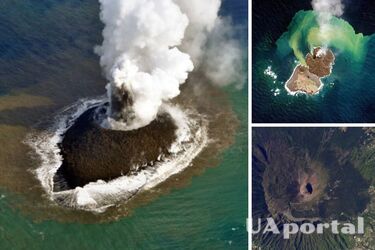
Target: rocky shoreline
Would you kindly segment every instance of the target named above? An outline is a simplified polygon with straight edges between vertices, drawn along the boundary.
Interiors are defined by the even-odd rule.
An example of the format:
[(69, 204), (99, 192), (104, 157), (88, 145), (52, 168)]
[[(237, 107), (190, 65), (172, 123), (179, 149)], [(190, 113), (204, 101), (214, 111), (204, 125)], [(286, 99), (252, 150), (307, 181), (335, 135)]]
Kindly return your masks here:
[(313, 95), (319, 93), (319, 92), (323, 86), (321, 79), (331, 74), (333, 65), (335, 60), (335, 56), (331, 50), (327, 48), (315, 47), (312, 52), (306, 55), (306, 65), (299, 64), (295, 68), (291, 76), (286, 83), (285, 87), (290, 94), (302, 93)]
[(87, 184), (99, 180), (108, 181), (118, 177), (134, 173), (161, 160), (163, 156), (167, 156), (171, 146), (176, 139), (176, 132), (177, 128), (173, 120), (169, 114), (161, 114), (150, 124), (142, 128), (129, 131), (112, 130), (101, 127), (95, 119), (97, 107), (89, 109), (78, 118), (73, 126), (67, 130), (62, 141), (59, 145), (63, 161), (54, 178), (54, 191), (59, 191), (81, 187)]

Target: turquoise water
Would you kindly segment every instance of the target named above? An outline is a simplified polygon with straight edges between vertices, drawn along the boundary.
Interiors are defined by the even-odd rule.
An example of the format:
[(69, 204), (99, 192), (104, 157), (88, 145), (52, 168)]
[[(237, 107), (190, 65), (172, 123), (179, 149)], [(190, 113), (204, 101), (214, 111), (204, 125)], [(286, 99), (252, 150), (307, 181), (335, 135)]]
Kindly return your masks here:
[[(247, 158), (247, 87), (241, 90), (229, 87), (224, 90), (229, 94), (234, 110), (240, 120), (241, 125), (237, 132), (235, 144), (225, 151), (218, 166), (206, 169), (202, 174), (192, 178), (191, 183), (161, 196), (146, 204), (134, 209), (129, 217), (120, 218), (116, 221), (105, 223), (93, 223), (63, 222), (52, 220), (36, 220), (32, 214), (27, 214), (16, 206), (28, 192), (20, 188), (24, 177), (29, 182), (30, 173), (15, 180), (11, 172), (3, 169), (14, 169), (14, 176), (20, 176), (19, 172), (28, 172), (27, 157), (23, 154), (22, 147), (9, 141), (9, 147), (12, 153), (0, 159), (0, 170), (3, 174), (0, 179), (0, 249), (247, 249), (248, 237), (246, 229), (247, 207)], [(81, 97), (102, 94), (105, 82), (102, 78), (97, 58), (92, 51), (93, 46), (100, 43), (102, 26), (98, 18), (98, 4), (95, 0), (43, 1), (6, 0), (0, 2), (0, 8), (8, 10), (0, 13), (0, 93), (0, 101), (11, 94), (16, 96), (20, 93), (47, 98), (54, 104), (45, 106), (6, 108), (0, 110), (0, 140), (9, 136), (20, 142), (24, 133), (38, 121)], [(233, 15), (237, 24), (247, 24), (247, 8), (245, 1), (228, 1), (224, 3), (222, 13)], [(246, 48), (247, 41), (246, 31), (240, 38)], [(5, 148), (0, 146), (0, 156)], [(30, 191), (37, 184), (30, 184)]]
[[(375, 65), (374, 51), (375, 47), (375, 40), (373, 35), (364, 35), (355, 30), (348, 20), (334, 17), (329, 25), (333, 28), (323, 35), (324, 39), (319, 35), (315, 12), (302, 10), (296, 12), (289, 26), (285, 28), (284, 33), (274, 42), (267, 38), (267, 34), (262, 35), (263, 30), (255, 30), (255, 34), (261, 42), (255, 45), (254, 50), (253, 79), (253, 117), (255, 122), (298, 122), (319, 123), (317, 122), (335, 123), (340, 122), (344, 123), (369, 122), (375, 122), (375, 105), (374, 98), (375, 94), (373, 69)], [(332, 74), (323, 79), (324, 86), (318, 95), (310, 96), (302, 94), (295, 96), (288, 94), (284, 87), (285, 83), (291, 75), (296, 65), (300, 63), (304, 64), (304, 56), (314, 47), (327, 45), (335, 54), (336, 58)], [(278, 77), (274, 79), (263, 72), (269, 67)], [(278, 21), (276, 16), (274, 22)]]

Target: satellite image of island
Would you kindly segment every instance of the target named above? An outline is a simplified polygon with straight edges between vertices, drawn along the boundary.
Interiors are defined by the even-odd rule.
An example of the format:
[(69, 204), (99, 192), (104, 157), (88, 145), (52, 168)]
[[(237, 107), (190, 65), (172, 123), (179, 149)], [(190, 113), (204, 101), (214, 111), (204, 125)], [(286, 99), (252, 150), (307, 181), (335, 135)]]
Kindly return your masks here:
[[(375, 129), (371, 128), (285, 128), (253, 128), (252, 157), (252, 215), (254, 231), (253, 236), (253, 249), (279, 250), (298, 250), (303, 249), (336, 250), (341, 249), (370, 250), (375, 248)], [(312, 229), (316, 228), (316, 231), (302, 231), (303, 225), (307, 226)], [(291, 230), (293, 223), (296, 230)], [(301, 231), (296, 229), (301, 226)], [(290, 232), (285, 234), (279, 232)]]
[(278, 1), (264, 0), (253, 0), (252, 47), (253, 58), (252, 71), (252, 118), (255, 123), (370, 123), (375, 122), (375, 76), (373, 70), (375, 66), (375, 13), (375, 5), (373, 1), (367, 0), (282, 0)]
[(248, 206), (248, 2), (238, 0), (0, 0), (0, 250), (87, 249), (93, 250), (126, 249), (142, 250), (165, 249), (248, 249), (249, 241), (247, 228)]

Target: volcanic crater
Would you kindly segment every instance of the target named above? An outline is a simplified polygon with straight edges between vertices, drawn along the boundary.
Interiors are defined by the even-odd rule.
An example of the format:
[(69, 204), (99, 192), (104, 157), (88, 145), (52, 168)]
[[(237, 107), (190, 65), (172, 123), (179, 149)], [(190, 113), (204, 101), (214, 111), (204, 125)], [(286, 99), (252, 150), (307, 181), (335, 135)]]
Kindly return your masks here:
[(91, 182), (94, 182), (98, 180), (109, 181), (118, 177), (136, 173), (138, 171), (152, 166), (170, 154), (169, 150), (176, 139), (176, 133), (177, 127), (171, 116), (167, 113), (160, 113), (155, 120), (148, 125), (138, 129), (126, 131), (108, 129), (100, 126), (97, 118), (105, 113), (105, 107), (94, 107), (84, 112), (66, 132), (61, 143), (59, 145), (63, 159), (62, 164), (55, 175), (54, 180), (54, 191), (60, 191), (82, 187)]
[[(349, 152), (345, 152), (346, 148), (342, 149), (345, 145), (332, 142), (326, 145), (321, 143), (327, 140), (328, 133), (339, 134), (343, 132), (331, 130), (322, 134), (322, 130), (314, 130), (308, 131), (309, 135), (299, 134), (302, 130), (275, 132), (265, 131), (258, 129), (256, 141), (261, 139), (262, 143), (254, 147), (253, 154), (259, 163), (255, 164), (255, 168), (263, 164), (264, 170), (261, 183), (265, 201), (267, 205), (267, 209), (273, 217), (281, 216), (290, 221), (325, 221), (331, 219), (349, 218), (363, 212), (368, 201), (366, 193), (369, 184), (360, 175), (352, 165)], [(344, 135), (346, 139), (350, 134), (348, 133)], [(310, 145), (306, 145), (306, 141), (310, 141)], [(323, 141), (316, 141), (319, 137)], [(330, 138), (332, 141), (337, 138)]]

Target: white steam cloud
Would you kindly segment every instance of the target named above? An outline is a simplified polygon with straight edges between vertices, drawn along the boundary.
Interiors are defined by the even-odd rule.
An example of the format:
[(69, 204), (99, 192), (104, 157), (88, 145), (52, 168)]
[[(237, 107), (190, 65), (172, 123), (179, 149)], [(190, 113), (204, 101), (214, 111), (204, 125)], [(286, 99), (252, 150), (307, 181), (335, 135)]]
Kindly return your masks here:
[(342, 0), (313, 0), (312, 2), (312, 6), (313, 8), (318, 14), (317, 20), (319, 24), (320, 28), (320, 34), (323, 39), (324, 40), (330, 31), (331, 27), (330, 22), (333, 16), (337, 16), (338, 17), (343, 15), (344, 11), (344, 6), (342, 2)]
[(189, 74), (194, 68), (198, 68), (214, 83), (220, 85), (241, 81), (240, 72), (242, 63), (240, 45), (233, 37), (230, 21), (220, 18), (218, 14), (221, 4), (220, 0), (106, 0), (99, 0), (101, 7), (101, 19), (105, 26), (103, 33), (103, 44), (97, 47), (96, 51), (100, 57), (100, 63), (109, 82), (107, 86), (111, 107), (108, 111), (108, 116), (103, 125), (111, 128), (129, 130), (145, 126), (155, 119), (162, 103), (176, 97), (180, 92), (179, 88), (187, 79)]
[(234, 39), (235, 34), (230, 19), (217, 16), (221, 5), (221, 0), (174, 0), (178, 4), (183, 12), (187, 15), (190, 21), (181, 48), (191, 56), (195, 66), (201, 68), (202, 72), (216, 85), (223, 86), (228, 84), (235, 83), (240, 86), (243, 84), (241, 48), (238, 40)]

